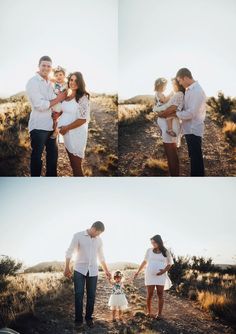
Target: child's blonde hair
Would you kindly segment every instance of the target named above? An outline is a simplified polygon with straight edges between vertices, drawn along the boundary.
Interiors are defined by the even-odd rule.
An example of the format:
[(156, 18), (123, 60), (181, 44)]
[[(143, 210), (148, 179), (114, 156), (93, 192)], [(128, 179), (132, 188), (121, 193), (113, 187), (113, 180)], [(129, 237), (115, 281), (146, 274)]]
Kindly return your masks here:
[(53, 69), (53, 73), (55, 74), (56, 73), (61, 72), (65, 75), (66, 75), (66, 71), (63, 67), (59, 66), (57, 66), (57, 67)]
[(167, 83), (167, 79), (166, 79), (162, 77), (163, 78), (159, 78), (155, 80), (154, 87), (155, 91), (160, 91), (160, 89), (162, 89)]

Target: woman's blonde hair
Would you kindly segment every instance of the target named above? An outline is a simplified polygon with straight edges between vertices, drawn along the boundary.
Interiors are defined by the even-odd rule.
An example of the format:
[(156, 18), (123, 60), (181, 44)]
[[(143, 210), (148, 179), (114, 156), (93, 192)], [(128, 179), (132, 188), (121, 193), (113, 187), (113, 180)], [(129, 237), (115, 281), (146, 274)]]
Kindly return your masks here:
[(156, 78), (154, 85), (155, 91), (158, 91), (162, 88), (167, 84), (167, 79), (163, 78), (158, 78), (157, 80)]

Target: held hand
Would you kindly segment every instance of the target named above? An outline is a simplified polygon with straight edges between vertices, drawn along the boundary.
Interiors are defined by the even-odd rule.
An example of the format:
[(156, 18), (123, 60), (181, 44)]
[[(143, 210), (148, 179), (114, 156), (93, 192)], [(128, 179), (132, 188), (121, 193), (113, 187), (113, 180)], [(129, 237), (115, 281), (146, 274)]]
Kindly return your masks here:
[(137, 271), (134, 275), (134, 279), (136, 279), (137, 278), (139, 273)]
[(112, 276), (110, 272), (108, 271), (106, 271), (105, 274), (108, 280), (110, 281)]
[(59, 133), (62, 135), (64, 135), (70, 130), (66, 127), (68, 126), (63, 126), (59, 128)]
[(64, 276), (68, 278), (71, 278), (72, 274), (69, 268), (65, 268), (64, 272)]

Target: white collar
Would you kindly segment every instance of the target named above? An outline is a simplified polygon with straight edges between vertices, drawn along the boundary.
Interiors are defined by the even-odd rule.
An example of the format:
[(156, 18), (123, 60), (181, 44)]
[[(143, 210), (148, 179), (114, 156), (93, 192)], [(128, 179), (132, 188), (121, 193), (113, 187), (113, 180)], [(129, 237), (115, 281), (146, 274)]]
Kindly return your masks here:
[(36, 71), (36, 76), (40, 81), (44, 81), (48, 83), (50, 81), (45, 79), (37, 72)]
[(194, 88), (198, 83), (196, 80), (195, 82), (193, 82), (190, 86), (186, 88), (186, 90), (190, 90)]

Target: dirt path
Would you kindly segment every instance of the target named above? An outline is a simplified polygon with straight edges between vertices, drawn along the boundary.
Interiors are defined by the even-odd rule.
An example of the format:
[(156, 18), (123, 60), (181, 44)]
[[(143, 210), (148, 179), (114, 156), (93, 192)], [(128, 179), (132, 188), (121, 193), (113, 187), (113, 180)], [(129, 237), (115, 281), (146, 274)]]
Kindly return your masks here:
[[(97, 292), (97, 299), (95, 309), (95, 328), (89, 329), (85, 324), (83, 329), (79, 330), (74, 327), (73, 321), (74, 317), (73, 294), (72, 285), (68, 286), (59, 297), (46, 303), (38, 304), (35, 309), (35, 315), (30, 317), (21, 317), (13, 328), (23, 334), (59, 334), (92, 333), (97, 334), (114, 333), (138, 333), (195, 334), (222, 334), (226, 333), (233, 334), (234, 332), (232, 329), (212, 320), (209, 314), (200, 310), (196, 303), (184, 300), (169, 293), (165, 293), (164, 319), (159, 321), (146, 318), (145, 313), (145, 298), (146, 292), (143, 286), (143, 277), (140, 277), (134, 284), (127, 284), (126, 288), (128, 301), (130, 306), (129, 310), (125, 313), (123, 323), (117, 323), (113, 324), (111, 321), (111, 315), (107, 303), (111, 289), (110, 285), (105, 281), (103, 275), (99, 280)], [(153, 305), (158, 304), (155, 298)]]
[[(120, 126), (119, 127), (119, 171), (120, 175), (149, 176), (157, 176), (168, 175), (167, 171), (162, 171), (149, 168), (145, 165), (149, 158), (166, 161), (162, 143), (158, 128), (153, 121), (142, 121)], [(205, 138), (204, 136), (203, 148), (206, 176), (236, 176), (236, 152), (225, 140), (224, 136), (220, 128), (207, 116), (206, 121)], [(180, 169), (180, 176), (189, 176), (189, 164), (187, 146), (184, 138), (183, 137), (180, 149), (179, 147)]]

